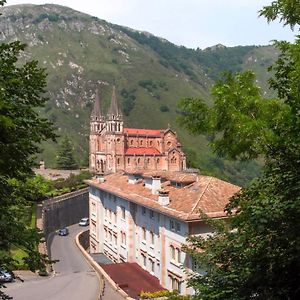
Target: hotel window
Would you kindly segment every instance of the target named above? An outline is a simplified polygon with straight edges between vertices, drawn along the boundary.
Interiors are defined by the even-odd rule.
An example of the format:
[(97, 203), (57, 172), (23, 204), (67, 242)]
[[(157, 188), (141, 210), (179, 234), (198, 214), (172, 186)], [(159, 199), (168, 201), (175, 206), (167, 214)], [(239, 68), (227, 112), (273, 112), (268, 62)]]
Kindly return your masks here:
[(115, 234), (113, 237), (114, 245), (117, 245), (117, 236)]
[(145, 215), (146, 213), (146, 208), (142, 206), (142, 215)]
[(170, 277), (171, 283), (171, 289), (173, 290), (177, 290), (180, 294), (181, 290), (181, 285), (180, 281), (176, 278)]
[(143, 265), (146, 269), (147, 263), (147, 259), (145, 255), (143, 254), (141, 254), (142, 258)]
[(125, 212), (125, 207), (121, 206), (121, 215), (122, 219), (125, 219), (125, 215), (126, 217)]
[(172, 244), (170, 247), (170, 253), (172, 260), (175, 260), (176, 255), (175, 254), (175, 248)]
[(146, 230), (143, 226), (142, 228), (142, 236), (143, 240), (146, 240)]
[(180, 249), (176, 248), (176, 262), (181, 263), (181, 253)]
[(117, 213), (116, 212), (112, 213), (114, 214), (114, 223), (117, 223)]
[(181, 228), (181, 227), (180, 223), (176, 222), (175, 221), (176, 227), (176, 232), (180, 232)]
[(172, 220), (170, 220), (170, 229), (171, 231), (175, 231), (175, 222)]
[(95, 213), (96, 211), (96, 203), (94, 202), (92, 202), (92, 213)]
[(121, 237), (122, 241), (121, 239), (122, 243), (122, 244), (126, 245), (126, 234), (123, 232), (122, 231)]
[(149, 259), (150, 267), (151, 272), (153, 272), (154, 274), (155, 270), (155, 264), (153, 260), (151, 259)]
[(151, 209), (149, 212), (151, 220), (152, 219), (154, 219), (154, 213)]
[(104, 230), (106, 240), (108, 237), (108, 233), (106, 228)]
[(112, 234), (113, 233), (109, 232), (109, 238), (110, 244), (112, 241)]
[(154, 233), (150, 231), (150, 241), (153, 246), (154, 244)]

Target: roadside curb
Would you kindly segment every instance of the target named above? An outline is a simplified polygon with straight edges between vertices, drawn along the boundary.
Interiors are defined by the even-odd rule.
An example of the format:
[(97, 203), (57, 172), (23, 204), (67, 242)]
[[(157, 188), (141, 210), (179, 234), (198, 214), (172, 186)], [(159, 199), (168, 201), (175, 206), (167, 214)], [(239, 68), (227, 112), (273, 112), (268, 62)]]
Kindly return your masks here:
[(77, 246), (84, 256), (88, 262), (94, 269), (97, 272), (100, 284), (101, 284), (100, 279), (102, 277), (108, 282), (115, 291), (117, 291), (122, 298), (128, 300), (136, 300), (133, 298), (129, 297), (127, 293), (120, 288), (109, 276), (103, 269), (88, 253), (81, 245), (79, 241), (79, 236), (85, 231), (81, 231), (83, 232), (78, 233), (75, 238), (75, 242)]

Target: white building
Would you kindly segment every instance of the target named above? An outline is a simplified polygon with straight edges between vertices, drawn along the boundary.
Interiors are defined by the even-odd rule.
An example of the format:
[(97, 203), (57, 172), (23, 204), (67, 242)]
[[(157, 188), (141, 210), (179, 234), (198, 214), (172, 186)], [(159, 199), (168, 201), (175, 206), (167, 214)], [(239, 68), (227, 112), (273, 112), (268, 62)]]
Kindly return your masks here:
[(183, 267), (193, 269), (191, 258), (182, 251), (181, 247), (189, 235), (207, 235), (212, 231), (199, 216), (200, 211), (213, 218), (225, 218), (224, 207), (232, 195), (239, 191), (239, 187), (212, 177), (180, 172), (162, 171), (142, 172), (136, 173), (116, 173), (88, 181), (90, 188), (90, 247), (91, 253), (104, 253), (115, 262), (136, 262), (159, 279), (162, 286), (168, 289), (177, 289), (183, 294), (188, 294), (192, 291), (186, 286), (186, 274)]

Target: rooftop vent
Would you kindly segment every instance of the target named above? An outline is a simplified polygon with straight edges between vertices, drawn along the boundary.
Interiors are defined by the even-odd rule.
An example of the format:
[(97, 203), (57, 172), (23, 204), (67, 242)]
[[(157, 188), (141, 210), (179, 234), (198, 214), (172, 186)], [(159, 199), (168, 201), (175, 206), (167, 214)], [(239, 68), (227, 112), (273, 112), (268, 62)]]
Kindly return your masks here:
[(152, 179), (152, 193), (153, 195), (157, 195), (159, 191), (161, 188), (161, 177), (157, 176), (153, 176)]
[(136, 184), (138, 181), (138, 177), (136, 175), (132, 174), (128, 174), (128, 183), (131, 184)]
[(103, 175), (97, 175), (96, 177), (96, 181), (99, 183), (104, 183), (106, 181)]
[(169, 195), (169, 191), (161, 190), (159, 190), (158, 197), (158, 203), (163, 206), (165, 206), (169, 204), (170, 202)]

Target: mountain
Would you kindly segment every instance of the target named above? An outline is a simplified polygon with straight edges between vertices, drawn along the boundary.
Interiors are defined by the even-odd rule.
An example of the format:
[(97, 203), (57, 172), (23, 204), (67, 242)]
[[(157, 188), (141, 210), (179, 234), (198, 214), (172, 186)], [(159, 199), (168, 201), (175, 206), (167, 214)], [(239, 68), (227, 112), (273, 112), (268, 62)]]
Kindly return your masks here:
[[(185, 97), (201, 97), (211, 102), (209, 91), (214, 81), (220, 78), (220, 72), (227, 69), (238, 71), (252, 67), (258, 75), (258, 80), (266, 94), (270, 92), (266, 88), (266, 66), (272, 62), (277, 54), (273, 47), (241, 46), (228, 48), (222, 45), (218, 45), (202, 50), (195, 50), (177, 46), (164, 39), (156, 37), (149, 33), (141, 32), (110, 23), (66, 7), (51, 4), (41, 5), (27, 5), (8, 6), (1, 8), (0, 25), (0, 42), (9, 42), (17, 39), (29, 45), (22, 55), (22, 60), (35, 59), (39, 61), (40, 66), (47, 69), (49, 101), (41, 113), (53, 121), (60, 136), (69, 135), (78, 154), (77, 158), (82, 165), (87, 164), (88, 154), (89, 119), (95, 95), (96, 88), (100, 89), (106, 111), (111, 95), (112, 85), (116, 84), (118, 92), (118, 100), (122, 107), (127, 127), (165, 128), (169, 125), (177, 132), (193, 166), (200, 168), (202, 173), (215, 175), (238, 184), (244, 184), (258, 172), (259, 168), (256, 163), (249, 164), (225, 161), (215, 156), (208, 147), (206, 137), (193, 137), (177, 125), (176, 120), (179, 112), (176, 105), (179, 99)], [(54, 166), (57, 152), (57, 145), (52, 143), (43, 144), (44, 152), (38, 157), (45, 159), (47, 167)]]

